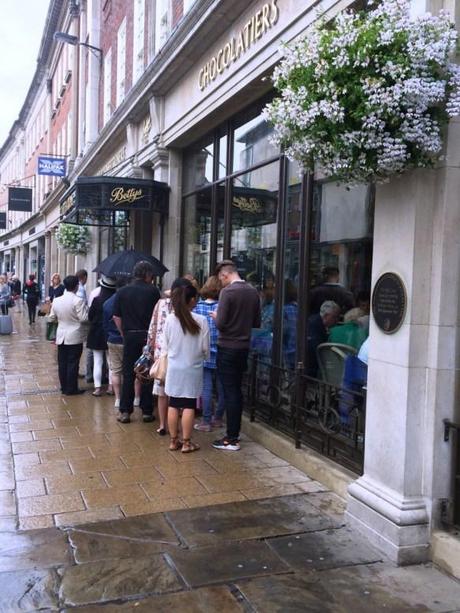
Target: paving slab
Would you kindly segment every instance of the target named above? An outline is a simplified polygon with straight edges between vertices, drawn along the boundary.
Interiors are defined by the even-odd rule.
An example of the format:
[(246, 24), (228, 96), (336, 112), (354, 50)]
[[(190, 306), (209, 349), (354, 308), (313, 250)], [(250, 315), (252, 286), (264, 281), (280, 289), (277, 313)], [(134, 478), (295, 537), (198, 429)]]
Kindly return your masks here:
[[(118, 522), (106, 522), (95, 524), (78, 529), (67, 529), (69, 541), (73, 549), (75, 560), (78, 564), (94, 561), (103, 560), (143, 557), (170, 550), (179, 547), (179, 541), (161, 515), (156, 515), (146, 519), (146, 531), (142, 530), (139, 518), (131, 518)], [(132, 521), (135, 526), (130, 526)]]
[(59, 583), (58, 576), (54, 570), (33, 570), (27, 571), (0, 573), (0, 613), (30, 612), (47, 609), (53, 611), (58, 610), (58, 603), (57, 594)]
[(168, 554), (180, 575), (189, 586), (194, 587), (233, 581), (240, 578), (289, 572), (289, 567), (270, 549), (266, 543), (258, 541), (223, 544), (213, 547), (204, 547), (193, 550), (178, 550), (172, 551)]
[(64, 569), (59, 594), (61, 601), (67, 606), (75, 606), (121, 599), (128, 599), (147, 595), (178, 591), (184, 588), (183, 584), (165, 561), (164, 556), (160, 554), (155, 556), (140, 558), (115, 559), (88, 563)]
[[(135, 600), (121, 604), (105, 605), (102, 613), (116, 613), (120, 611), (134, 611), (138, 613), (143, 613), (179, 611), (185, 611), (189, 613), (209, 613), (217, 611), (224, 613), (241, 613), (246, 610), (235, 598), (228, 587), (211, 587), (201, 588), (191, 591), (148, 597), (142, 600)], [(98, 606), (78, 607), (78, 613), (93, 613), (102, 609)], [(65, 609), (63, 613), (73, 613), (76, 609)]]
[(189, 547), (208, 545), (212, 545), (222, 541), (256, 539), (311, 531), (337, 527), (341, 525), (338, 521), (324, 514), (319, 514), (317, 509), (309, 503), (309, 493), (285, 497), (246, 501), (195, 509), (168, 512), (167, 517), (177, 532)]
[(400, 568), (387, 563), (377, 563), (369, 566), (363, 565), (317, 572), (258, 578), (244, 582), (238, 581), (237, 586), (254, 610), (266, 613), (297, 613), (302, 610), (311, 613), (393, 613), (414, 612), (418, 613), (431, 612), (436, 613), (459, 612), (460, 585), (456, 582), (445, 576), (430, 565)]
[(0, 572), (32, 568), (48, 568), (54, 566), (71, 563), (72, 559), (66, 535), (57, 529), (51, 528), (21, 533), (8, 532), (0, 534)]
[(357, 532), (349, 528), (344, 527), (339, 529), (327, 530), (272, 539), (267, 541), (271, 548), (291, 567), (300, 571), (319, 570), (359, 564), (373, 563), (383, 560), (383, 556), (369, 545), (366, 539)]

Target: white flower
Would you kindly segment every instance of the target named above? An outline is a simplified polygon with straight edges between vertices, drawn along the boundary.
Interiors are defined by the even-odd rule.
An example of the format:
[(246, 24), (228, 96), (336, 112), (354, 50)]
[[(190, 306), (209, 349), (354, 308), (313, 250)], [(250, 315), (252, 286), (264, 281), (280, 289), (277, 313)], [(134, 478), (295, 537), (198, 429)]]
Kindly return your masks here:
[(410, 0), (384, 0), (369, 13), (355, 14), (344, 10), (331, 25), (319, 21), (307, 36), (284, 48), (284, 58), (274, 73), (274, 83), (282, 95), (266, 107), (264, 117), (274, 125), (273, 141), (284, 147), (288, 157), (298, 161), (304, 169), (311, 169), (318, 163), (326, 174), (350, 182), (372, 178), (382, 180), (407, 168), (430, 165), (442, 152), (442, 125), (451, 117), (460, 113), (460, 68), (448, 60), (455, 50), (457, 36), (449, 17), (444, 11), (437, 16), (427, 14), (410, 21)]

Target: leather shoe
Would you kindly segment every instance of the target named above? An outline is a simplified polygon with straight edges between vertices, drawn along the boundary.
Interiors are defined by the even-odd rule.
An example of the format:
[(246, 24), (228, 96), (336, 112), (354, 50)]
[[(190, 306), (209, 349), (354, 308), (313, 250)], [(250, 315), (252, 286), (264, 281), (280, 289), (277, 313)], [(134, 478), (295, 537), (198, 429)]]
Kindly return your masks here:
[(155, 419), (156, 418), (152, 415), (143, 415), (143, 422), (145, 423), (149, 423), (154, 421)]
[(84, 390), (80, 389), (72, 392), (68, 392), (64, 395), (70, 396), (84, 394), (86, 390)]
[(129, 413), (124, 412), (120, 412), (119, 416), (117, 417), (117, 421), (119, 421), (121, 423), (130, 423), (130, 417)]

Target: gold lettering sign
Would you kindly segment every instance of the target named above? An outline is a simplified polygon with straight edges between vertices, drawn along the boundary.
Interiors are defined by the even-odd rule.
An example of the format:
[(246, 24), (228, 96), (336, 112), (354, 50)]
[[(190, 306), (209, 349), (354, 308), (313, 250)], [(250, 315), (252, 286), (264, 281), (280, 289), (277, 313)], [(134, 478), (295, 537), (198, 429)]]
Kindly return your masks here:
[(254, 14), (243, 27), (236, 37), (232, 37), (201, 69), (198, 76), (199, 87), (202, 91), (234, 62), (238, 60), (252, 45), (277, 23), (279, 15), (279, 9), (277, 5), (277, 0), (271, 0), (263, 5), (261, 9)]
[(116, 205), (124, 204), (127, 203), (131, 204), (140, 199), (144, 197), (143, 190), (141, 189), (129, 188), (131, 189), (125, 189), (122, 187), (117, 187), (112, 190), (111, 195), (110, 202)]
[(233, 200), (233, 206), (234, 206), (245, 212), (256, 213), (262, 213), (263, 209), (263, 204), (260, 200), (256, 198), (234, 197)]

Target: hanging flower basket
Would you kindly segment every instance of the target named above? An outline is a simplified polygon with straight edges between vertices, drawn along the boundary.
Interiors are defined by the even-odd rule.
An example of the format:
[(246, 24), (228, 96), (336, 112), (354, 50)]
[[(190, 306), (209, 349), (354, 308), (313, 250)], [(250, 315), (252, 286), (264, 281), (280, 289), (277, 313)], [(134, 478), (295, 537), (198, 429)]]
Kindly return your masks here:
[(436, 17), (429, 14), (410, 20), (408, 0), (383, 0), (373, 11), (355, 13), (346, 11), (339, 14), (333, 22), (319, 21), (307, 36), (284, 48), (285, 57), (275, 70), (273, 78), (275, 87), (281, 95), (264, 109), (265, 118), (274, 126), (273, 142), (284, 148), (288, 157), (298, 162), (304, 170), (312, 170), (317, 164), (327, 176), (348, 183), (376, 180), (380, 181), (411, 168), (432, 166), (442, 152), (442, 129), (451, 117), (460, 112), (460, 70), (448, 59), (455, 53), (457, 33), (447, 14), (443, 13)]
[(55, 234), (56, 240), (59, 247), (72, 254), (79, 255), (86, 255), (91, 245), (91, 238), (89, 230), (87, 226), (80, 226), (72, 224), (61, 223), (58, 227)]

